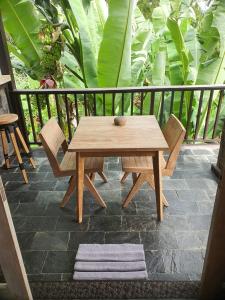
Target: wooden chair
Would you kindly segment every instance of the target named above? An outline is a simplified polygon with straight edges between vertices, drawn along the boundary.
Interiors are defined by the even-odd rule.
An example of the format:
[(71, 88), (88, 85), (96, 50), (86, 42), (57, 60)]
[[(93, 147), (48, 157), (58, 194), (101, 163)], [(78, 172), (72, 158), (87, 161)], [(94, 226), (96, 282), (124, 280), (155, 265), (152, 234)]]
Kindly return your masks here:
[[(146, 181), (154, 190), (155, 188), (154, 176), (153, 169), (153, 164), (152, 157), (122, 157), (122, 170), (125, 172), (120, 182), (123, 183), (128, 175), (132, 172), (133, 181), (133, 185), (130, 191), (126, 197), (123, 202), (123, 207), (127, 207), (130, 202), (141, 187)], [(186, 131), (180, 121), (173, 115), (171, 115), (166, 125), (162, 131), (167, 142), (169, 147), (169, 156), (166, 162), (163, 156), (163, 153), (160, 153), (161, 157), (162, 176), (172, 176), (175, 168), (177, 159)], [(163, 194), (163, 204), (168, 207), (168, 202)]]
[[(59, 177), (70, 176), (69, 185), (66, 193), (60, 205), (62, 208), (68, 203), (69, 199), (75, 188), (76, 180), (75, 181), (76, 163), (76, 153), (67, 151), (68, 147), (65, 137), (55, 118), (51, 118), (42, 129), (39, 135), (44, 148), (50, 163), (53, 173), (55, 177)], [(105, 203), (95, 188), (92, 181), (94, 180), (94, 174), (97, 173), (103, 178), (104, 182), (108, 182), (103, 172), (104, 158), (96, 158), (85, 158), (85, 171), (84, 184), (89, 190), (92, 194), (95, 199), (101, 207), (106, 207)], [(58, 154), (60, 148), (62, 148), (64, 155), (63, 159), (59, 163)]]

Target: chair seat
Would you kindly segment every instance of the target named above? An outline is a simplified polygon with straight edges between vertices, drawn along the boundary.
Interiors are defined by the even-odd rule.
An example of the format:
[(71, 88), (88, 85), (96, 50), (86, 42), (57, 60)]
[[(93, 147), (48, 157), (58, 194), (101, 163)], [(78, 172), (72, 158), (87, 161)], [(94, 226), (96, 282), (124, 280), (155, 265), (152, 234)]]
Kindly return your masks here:
[[(60, 164), (60, 171), (70, 176), (70, 175), (74, 175), (76, 168), (76, 153), (74, 152), (66, 152)], [(104, 160), (105, 159), (101, 157), (95, 158), (97, 157), (93, 157), (89, 158), (85, 158), (85, 163), (84, 170), (85, 168), (85, 173), (92, 173), (100, 171), (103, 171)]]
[[(142, 173), (146, 172), (153, 171), (153, 162), (152, 157), (146, 156), (142, 156), (144, 157), (122, 157), (122, 169), (124, 172), (131, 173)], [(161, 165), (162, 169), (165, 169), (166, 165), (166, 162), (163, 156), (161, 156)]]
[(14, 114), (2, 114), (0, 117), (0, 126), (8, 125), (14, 123), (18, 121), (18, 115)]

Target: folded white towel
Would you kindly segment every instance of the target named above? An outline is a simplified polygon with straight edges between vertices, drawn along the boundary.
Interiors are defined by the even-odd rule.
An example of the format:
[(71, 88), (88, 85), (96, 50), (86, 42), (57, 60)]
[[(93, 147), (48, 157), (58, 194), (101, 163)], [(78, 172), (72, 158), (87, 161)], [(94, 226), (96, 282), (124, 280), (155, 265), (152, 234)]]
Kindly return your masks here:
[(77, 261), (74, 267), (75, 271), (86, 272), (114, 272), (119, 271), (117, 272), (140, 271), (145, 271), (146, 269), (146, 265), (145, 261), (129, 262), (87, 262)]
[(119, 261), (144, 261), (145, 259), (143, 245), (137, 244), (80, 244), (78, 250), (76, 257), (76, 261), (84, 261), (88, 262), (89, 261), (112, 261), (110, 262)]
[(148, 275), (147, 276), (147, 271), (137, 271), (135, 272), (75, 272), (73, 278), (75, 280), (142, 280), (147, 279)]

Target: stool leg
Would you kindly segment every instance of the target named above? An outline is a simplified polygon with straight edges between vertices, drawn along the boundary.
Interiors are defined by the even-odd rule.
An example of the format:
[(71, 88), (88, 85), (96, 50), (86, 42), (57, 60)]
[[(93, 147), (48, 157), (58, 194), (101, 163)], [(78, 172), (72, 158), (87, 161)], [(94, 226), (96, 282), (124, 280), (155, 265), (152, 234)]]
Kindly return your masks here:
[(30, 152), (26, 144), (24, 139), (18, 126), (15, 127), (17, 128), (15, 128), (20, 141), (23, 147), (23, 148), (27, 154), (29, 158), (30, 162), (34, 169), (36, 168), (36, 166), (35, 162), (31, 156)]
[(28, 180), (26, 172), (24, 168), (24, 166), (19, 150), (15, 136), (14, 132), (12, 128), (10, 128), (10, 135), (12, 142), (15, 152), (19, 165), (20, 168), (24, 179), (25, 183), (28, 183)]
[(1, 135), (2, 144), (4, 157), (5, 161), (6, 168), (9, 169), (10, 167), (8, 152), (8, 145), (5, 129), (1, 129), (0, 133)]

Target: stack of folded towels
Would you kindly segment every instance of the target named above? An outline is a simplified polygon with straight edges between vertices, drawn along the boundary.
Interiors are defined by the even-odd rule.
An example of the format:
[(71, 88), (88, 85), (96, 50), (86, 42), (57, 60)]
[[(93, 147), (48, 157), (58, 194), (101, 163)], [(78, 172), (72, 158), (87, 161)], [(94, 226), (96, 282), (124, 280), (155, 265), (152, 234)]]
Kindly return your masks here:
[(80, 244), (77, 252), (75, 264), (74, 268), (75, 270), (73, 278), (75, 280), (134, 280), (147, 279), (147, 273), (146, 269), (145, 256), (144, 252), (143, 245), (137, 244)]

